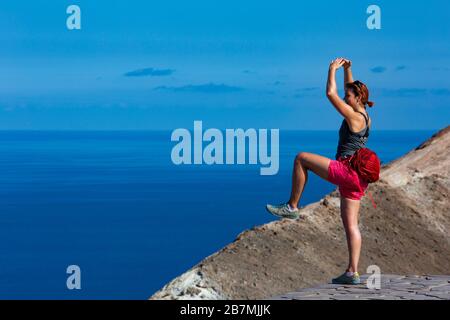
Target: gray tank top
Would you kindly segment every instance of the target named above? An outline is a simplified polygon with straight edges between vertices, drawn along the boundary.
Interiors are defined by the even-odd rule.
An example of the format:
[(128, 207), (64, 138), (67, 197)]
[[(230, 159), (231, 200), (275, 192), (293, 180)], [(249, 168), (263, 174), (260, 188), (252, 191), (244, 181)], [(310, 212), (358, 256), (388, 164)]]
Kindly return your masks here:
[(364, 113), (360, 112), (364, 117), (366, 122), (366, 127), (362, 130), (356, 133), (352, 132), (349, 127), (347, 121), (344, 119), (340, 128), (339, 133), (339, 141), (335, 158), (336, 160), (340, 157), (346, 158), (345, 157), (353, 155), (359, 148), (364, 148), (369, 136), (369, 132), (368, 119)]

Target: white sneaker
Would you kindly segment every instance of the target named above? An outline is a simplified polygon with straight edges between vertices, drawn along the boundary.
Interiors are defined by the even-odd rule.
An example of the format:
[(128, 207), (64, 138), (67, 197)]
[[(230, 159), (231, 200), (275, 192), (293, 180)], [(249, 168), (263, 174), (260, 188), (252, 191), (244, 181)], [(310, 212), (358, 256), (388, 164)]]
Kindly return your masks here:
[(267, 211), (276, 216), (282, 218), (295, 219), (299, 218), (299, 209), (291, 210), (286, 202), (285, 204), (275, 205), (269, 205), (271, 204), (266, 205), (266, 207)]

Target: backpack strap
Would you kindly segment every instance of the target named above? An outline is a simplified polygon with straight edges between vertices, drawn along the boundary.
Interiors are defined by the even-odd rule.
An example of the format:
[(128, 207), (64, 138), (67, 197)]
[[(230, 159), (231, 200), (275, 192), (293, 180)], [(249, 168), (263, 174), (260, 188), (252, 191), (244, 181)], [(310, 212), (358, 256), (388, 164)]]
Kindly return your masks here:
[(366, 123), (366, 129), (367, 127), (364, 137), (367, 137), (368, 135), (369, 129), (368, 120), (369, 122), (368, 118), (369, 120), (368, 116), (367, 116), (363, 113), (359, 111), (356, 111), (359, 113), (363, 115), (365, 119)]
[(359, 113), (363, 115), (365, 119), (366, 123), (366, 126), (368, 126), (368, 116), (367, 116), (363, 113), (359, 111), (356, 111)]

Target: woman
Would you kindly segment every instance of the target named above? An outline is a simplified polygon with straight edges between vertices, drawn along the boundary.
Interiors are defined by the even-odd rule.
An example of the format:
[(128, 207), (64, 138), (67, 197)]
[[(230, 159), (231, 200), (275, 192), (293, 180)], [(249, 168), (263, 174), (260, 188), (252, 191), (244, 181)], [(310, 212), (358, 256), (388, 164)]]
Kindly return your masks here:
[[(358, 264), (361, 248), (361, 237), (358, 225), (358, 218), (360, 202), (368, 183), (361, 178), (356, 171), (352, 169), (347, 160), (360, 148), (364, 148), (368, 138), (371, 121), (366, 110), (366, 105), (372, 107), (374, 102), (368, 101), (369, 95), (367, 87), (361, 81), (353, 81), (351, 69), (351, 61), (343, 58), (338, 58), (331, 62), (329, 68), (326, 94), (329, 100), (336, 109), (344, 118), (339, 131), (339, 140), (335, 161), (313, 153), (300, 152), (295, 159), (292, 180), (292, 190), (290, 199), (287, 203), (275, 206), (271, 205), (266, 206), (267, 210), (278, 217), (295, 219), (299, 217), (298, 204), (308, 178), (308, 169), (330, 182), (339, 186), (341, 215), (346, 234), (349, 253), (349, 263), (345, 273), (336, 278), (331, 282), (342, 284), (359, 284)], [(335, 78), (336, 72), (340, 67), (344, 68), (345, 97), (343, 101), (338, 95)]]

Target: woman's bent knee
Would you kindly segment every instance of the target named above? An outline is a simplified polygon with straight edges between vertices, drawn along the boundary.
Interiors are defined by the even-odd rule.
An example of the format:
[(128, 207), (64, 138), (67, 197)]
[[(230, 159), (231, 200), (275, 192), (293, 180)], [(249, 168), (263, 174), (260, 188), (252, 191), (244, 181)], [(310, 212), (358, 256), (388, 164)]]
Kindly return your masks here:
[(303, 164), (305, 159), (306, 159), (307, 153), (305, 152), (301, 152), (297, 154), (295, 158), (295, 163), (298, 164)]

